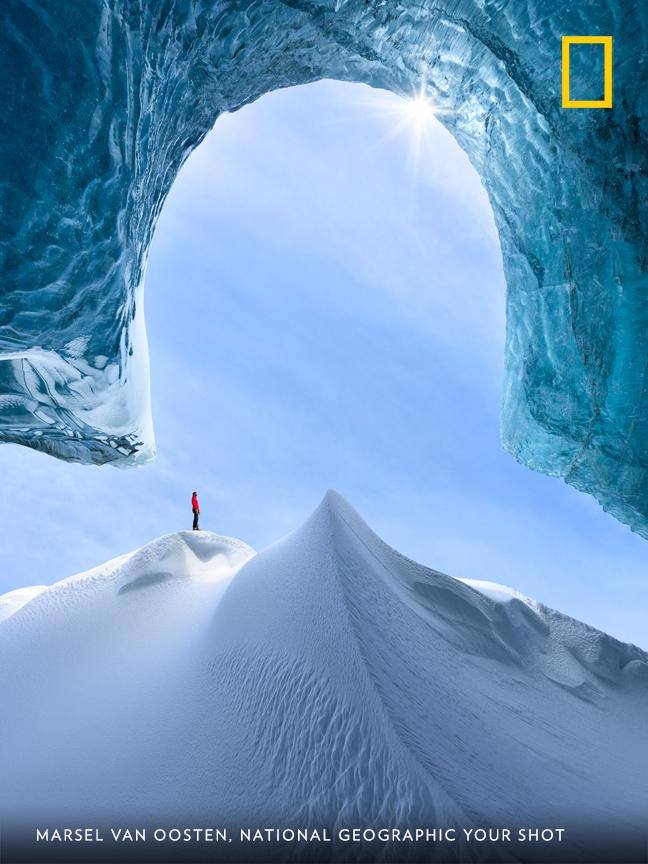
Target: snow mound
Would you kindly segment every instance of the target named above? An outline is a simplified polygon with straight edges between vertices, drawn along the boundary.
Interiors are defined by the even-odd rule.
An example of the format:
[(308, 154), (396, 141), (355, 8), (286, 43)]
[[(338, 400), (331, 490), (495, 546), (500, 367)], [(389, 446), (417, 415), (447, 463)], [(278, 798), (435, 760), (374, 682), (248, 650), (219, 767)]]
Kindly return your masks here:
[(152, 589), (169, 582), (184, 581), (193, 583), (188, 593), (196, 594), (195, 584), (201, 582), (213, 583), (217, 596), (240, 567), (255, 554), (254, 550), (242, 541), (217, 535), (206, 531), (184, 531), (163, 536), (136, 551), (120, 556), (91, 570), (64, 579), (48, 587), (44, 585), (18, 589), (0, 596), (0, 621), (22, 612), (16, 623), (17, 628), (34, 626), (33, 619), (46, 618), (50, 627), (53, 615), (60, 613), (67, 617), (76, 605), (99, 601), (113, 593), (122, 594), (147, 588)]
[(31, 822), (83, 820), (202, 824), (243, 825), (341, 826), (392, 825), (549, 825), (566, 827), (565, 860), (600, 860), (610, 836), (625, 838), (613, 851), (626, 860), (645, 840), (648, 763), (644, 721), (648, 707), (648, 654), (498, 585), (501, 602), (465, 583), (414, 563), (383, 543), (339, 495), (330, 492), (304, 526), (258, 554), (239, 541), (200, 532), (167, 535), (136, 552), (41, 591), (0, 624), (0, 690), (4, 698), (0, 806), (10, 827), (27, 812)]
[(47, 590), (47, 586), (40, 585), (38, 586), (32, 586), (16, 589), (6, 593), (0, 596), (0, 621), (4, 620), (9, 617), (43, 591)]

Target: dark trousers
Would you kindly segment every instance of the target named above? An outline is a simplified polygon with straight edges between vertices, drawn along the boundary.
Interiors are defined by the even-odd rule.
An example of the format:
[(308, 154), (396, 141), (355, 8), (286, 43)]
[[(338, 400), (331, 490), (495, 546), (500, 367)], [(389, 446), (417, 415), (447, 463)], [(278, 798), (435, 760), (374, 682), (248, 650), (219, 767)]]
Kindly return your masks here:
[(200, 516), (199, 510), (195, 509), (193, 511), (193, 530), (199, 530), (199, 514)]

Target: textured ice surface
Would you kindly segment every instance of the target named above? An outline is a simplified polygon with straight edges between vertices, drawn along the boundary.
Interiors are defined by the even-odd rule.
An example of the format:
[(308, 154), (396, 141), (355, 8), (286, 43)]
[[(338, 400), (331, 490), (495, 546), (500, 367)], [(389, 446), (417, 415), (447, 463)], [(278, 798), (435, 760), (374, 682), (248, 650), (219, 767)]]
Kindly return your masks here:
[[(204, 532), (167, 535), (134, 553), (36, 592), (0, 624), (0, 692), (3, 697), (0, 798), (5, 852), (15, 826), (29, 814), (25, 836), (33, 836), (33, 824), (140, 824), (208, 825), (297, 826), (537, 825), (566, 827), (560, 861), (644, 861), (648, 797), (645, 719), (648, 708), (648, 654), (502, 586), (473, 582), (480, 590), (409, 560), (384, 544), (340, 497), (331, 493), (300, 529), (255, 555), (244, 543)], [(416, 860), (473, 860), (455, 850), (429, 848)], [(548, 852), (517, 847), (514, 860), (552, 860)], [(367, 860), (348, 848), (320, 860)], [(402, 847), (389, 856), (381, 846), (379, 860), (407, 860)], [(247, 849), (241, 860), (256, 860), (257, 850)]]
[[(648, 390), (645, 383), (648, 330), (646, 291), (646, 163), (645, 10), (639, 0), (574, 3), (563, 0), (441, 0), (217, 2), (213, 0), (87, 0), (62, 4), (54, 0), (5, 0), (0, 4), (1, 172), (0, 436), (67, 459), (132, 464), (153, 454), (141, 288), (147, 251), (157, 216), (181, 164), (223, 111), (231, 111), (270, 90), (326, 77), (362, 82), (408, 95), (423, 80), (434, 101), (450, 111), (439, 116), (469, 155), (488, 192), (499, 230), (508, 288), (508, 325), (502, 421), (503, 444), (520, 460), (594, 494), (615, 515), (648, 537)], [(562, 110), (560, 62), (562, 34), (615, 34), (614, 110)], [(573, 55), (572, 96), (592, 95), (587, 63)]]

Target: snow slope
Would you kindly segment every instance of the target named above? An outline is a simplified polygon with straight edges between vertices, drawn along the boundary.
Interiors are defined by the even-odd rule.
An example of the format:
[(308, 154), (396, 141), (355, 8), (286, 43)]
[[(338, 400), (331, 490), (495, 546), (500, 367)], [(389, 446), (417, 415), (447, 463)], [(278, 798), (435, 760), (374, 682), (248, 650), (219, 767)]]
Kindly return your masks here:
[[(464, 583), (412, 562), (383, 543), (340, 496), (330, 492), (304, 526), (256, 555), (245, 543), (203, 532), (167, 535), (136, 552), (37, 592), (0, 623), (0, 692), (3, 698), (0, 803), (4, 824), (57, 824), (132, 823), (233, 825), (398, 826), (432, 825), (561, 826), (568, 829), (560, 860), (610, 860), (610, 836), (619, 860), (631, 860), (645, 841), (645, 814), (648, 810), (648, 747), (644, 721), (648, 710), (648, 654), (493, 583)], [(527, 847), (514, 850), (518, 857), (548, 859), (548, 853)]]

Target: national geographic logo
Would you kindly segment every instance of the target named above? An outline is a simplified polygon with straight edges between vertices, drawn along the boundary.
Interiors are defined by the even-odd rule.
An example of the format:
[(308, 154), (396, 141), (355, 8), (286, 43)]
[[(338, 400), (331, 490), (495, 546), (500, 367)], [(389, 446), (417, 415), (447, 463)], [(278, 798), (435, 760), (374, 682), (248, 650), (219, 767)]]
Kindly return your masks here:
[[(613, 36), (584, 36), (562, 36), (562, 108), (612, 108), (613, 102)], [(570, 91), (570, 63), (572, 46), (603, 45), (603, 99), (572, 99)]]

